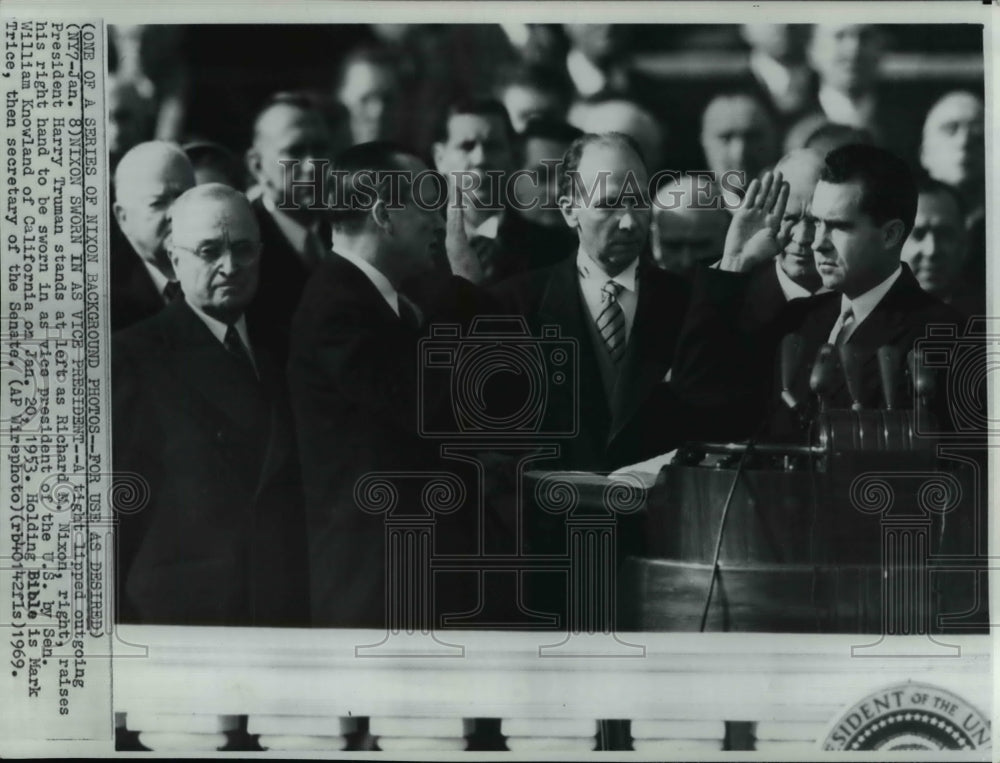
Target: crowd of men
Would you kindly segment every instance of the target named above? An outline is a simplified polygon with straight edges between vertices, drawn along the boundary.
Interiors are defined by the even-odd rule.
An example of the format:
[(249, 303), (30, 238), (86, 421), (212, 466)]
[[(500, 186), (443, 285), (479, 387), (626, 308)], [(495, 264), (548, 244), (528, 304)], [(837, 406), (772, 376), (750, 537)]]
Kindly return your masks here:
[[(406, 120), (408, 75), (390, 49), (365, 47), (344, 57), (330, 101), (306, 92), (277, 92), (258, 108), (243, 153), (208, 140), (150, 140), (137, 126), (149, 83), (117, 74), (109, 91), (114, 208), (111, 260), (114, 470), (140, 475), (149, 485), (147, 506), (119, 520), (119, 617), (124, 621), (187, 624), (382, 627), (386, 621), (386, 519), (358, 496), (358, 483), (371, 474), (395, 475), (400, 489), (391, 510), (425, 511), (420, 474), (457, 473), (467, 488), (467, 503), (439, 517), (435, 551), (470, 555), (485, 544), (549, 549), (549, 520), (515, 515), (517, 457), (500, 447), (471, 461), (445, 457), (428, 431), (456, 426), (456, 386), (429, 379), (420, 348), (434, 326), (458, 325), (460, 343), (483, 317), (519, 317), (535, 338), (571, 340), (576, 351), (572, 382), (548, 390), (531, 445), (557, 447), (537, 467), (605, 472), (670, 451), (688, 441), (755, 438), (804, 443), (815, 405), (805, 361), (790, 380), (778, 373), (778, 345), (789, 332), (800, 335), (805, 359), (825, 345), (849, 345), (863, 362), (860, 389), (831, 389), (827, 405), (878, 408), (885, 402), (875, 355), (884, 345), (896, 348), (902, 386), (906, 354), (932, 323), (956, 326), (985, 310), (984, 112), (981, 97), (965, 90), (946, 94), (926, 113), (916, 167), (892, 151), (898, 122), (877, 91), (879, 29), (863, 25), (820, 26), (753, 25), (743, 31), (753, 50), (746, 85), (708, 96), (697, 126), (663, 118), (673, 96), (629, 67), (620, 27), (567, 24), (570, 46), (561, 67), (527, 52), (485, 92), (466, 92), (445, 103), (423, 146)], [(435, 587), (436, 612), (475, 612), (481, 595), (475, 575), (455, 573)], [(502, 372), (487, 390), (494, 422), (516, 414), (525, 379)], [(669, 157), (700, 150), (705, 172), (673, 172)], [(630, 537), (622, 550), (641, 554), (643, 539)], [(685, 131), (701, 146), (682, 150)], [(894, 399), (912, 401), (908, 387)]]

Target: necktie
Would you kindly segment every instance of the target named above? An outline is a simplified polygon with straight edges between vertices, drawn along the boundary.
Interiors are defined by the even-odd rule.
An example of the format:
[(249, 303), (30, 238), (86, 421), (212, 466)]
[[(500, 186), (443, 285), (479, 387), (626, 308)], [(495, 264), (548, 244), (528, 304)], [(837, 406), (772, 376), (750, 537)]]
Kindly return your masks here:
[(169, 304), (173, 302), (182, 296), (182, 290), (179, 282), (175, 280), (171, 280), (164, 286), (162, 294), (166, 302)]
[(835, 328), (830, 343), (835, 345), (838, 348), (846, 344), (853, 332), (855, 321), (852, 307), (849, 302), (844, 308), (838, 321), (839, 326), (839, 330)]
[(257, 372), (251, 357), (238, 332), (234, 325), (228, 325), (224, 339), (224, 345), (229, 352), (240, 361), (239, 362), (257, 379)]
[(619, 283), (610, 279), (602, 288), (602, 310), (595, 323), (605, 343), (613, 363), (617, 364), (624, 354), (626, 342), (626, 324), (624, 312), (618, 300), (618, 296), (624, 287)]

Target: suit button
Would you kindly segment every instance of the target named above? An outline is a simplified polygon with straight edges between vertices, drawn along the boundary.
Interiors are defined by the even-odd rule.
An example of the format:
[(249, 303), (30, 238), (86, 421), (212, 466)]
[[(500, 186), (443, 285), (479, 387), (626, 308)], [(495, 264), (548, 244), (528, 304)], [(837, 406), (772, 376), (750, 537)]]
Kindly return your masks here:
[(222, 430), (218, 430), (215, 434), (215, 440), (220, 443), (224, 441), (225, 439), (224, 434)]

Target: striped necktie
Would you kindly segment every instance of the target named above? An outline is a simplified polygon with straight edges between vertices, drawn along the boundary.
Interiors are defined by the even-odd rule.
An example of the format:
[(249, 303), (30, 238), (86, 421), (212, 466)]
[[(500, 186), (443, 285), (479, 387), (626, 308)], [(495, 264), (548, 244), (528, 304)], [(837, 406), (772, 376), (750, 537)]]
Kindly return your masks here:
[(839, 348), (847, 343), (855, 327), (855, 319), (852, 307), (849, 302), (844, 308), (838, 321), (839, 329), (835, 327), (829, 342)]
[(602, 288), (602, 310), (596, 321), (597, 328), (603, 339), (608, 350), (611, 359), (616, 366), (624, 354), (626, 342), (626, 324), (624, 312), (618, 300), (618, 296), (624, 288), (621, 284), (613, 280), (609, 280)]

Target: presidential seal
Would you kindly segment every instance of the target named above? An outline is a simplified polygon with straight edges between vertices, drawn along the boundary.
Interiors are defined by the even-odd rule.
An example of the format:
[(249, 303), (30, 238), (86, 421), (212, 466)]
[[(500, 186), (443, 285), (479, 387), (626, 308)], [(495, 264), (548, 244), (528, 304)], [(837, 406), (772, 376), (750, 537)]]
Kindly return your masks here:
[(824, 750), (843, 751), (892, 751), (983, 750), (991, 747), (991, 723), (984, 714), (957, 695), (935, 686), (915, 683), (906, 683), (892, 686), (869, 695), (854, 705), (834, 722), (822, 745)]

